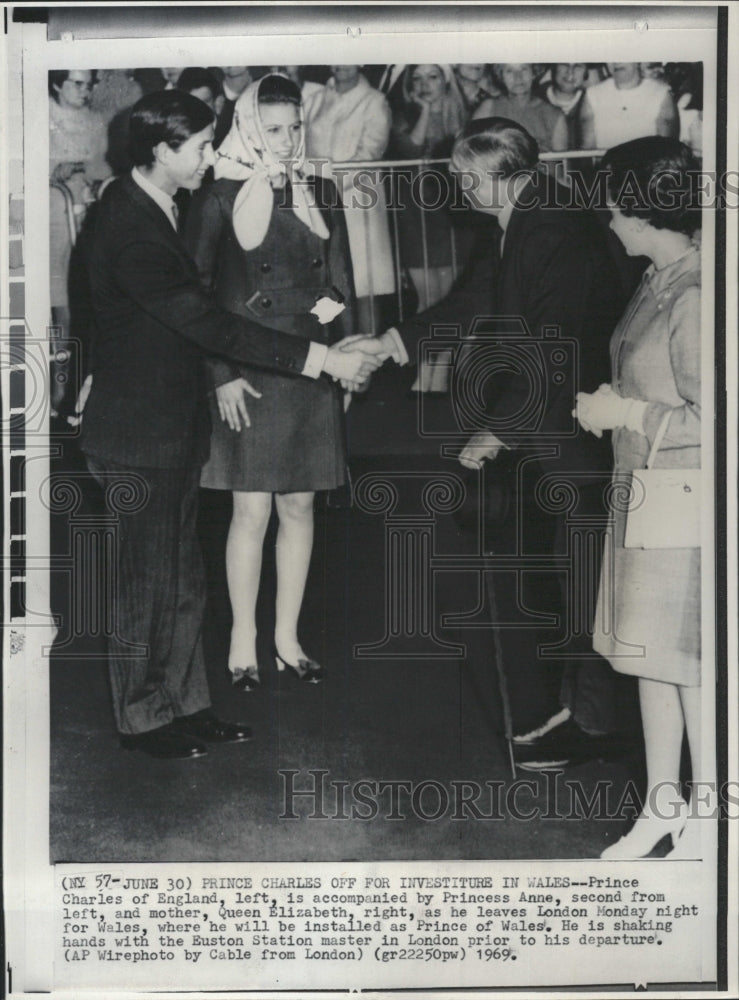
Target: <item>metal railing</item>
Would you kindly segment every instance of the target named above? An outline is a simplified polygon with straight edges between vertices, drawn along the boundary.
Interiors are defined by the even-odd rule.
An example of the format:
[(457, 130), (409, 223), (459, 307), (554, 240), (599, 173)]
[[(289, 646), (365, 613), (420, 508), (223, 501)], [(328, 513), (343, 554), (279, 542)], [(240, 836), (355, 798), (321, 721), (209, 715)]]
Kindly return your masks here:
[[(425, 159), (341, 161), (330, 163), (322, 162), (324, 176), (350, 177), (353, 173), (370, 172), (374, 175), (374, 184), (390, 189), (397, 171), (412, 171), (414, 177), (418, 177), (431, 168), (437, 167), (445, 171), (450, 162), (448, 158), (431, 158)], [(391, 189), (387, 212), (391, 235), (396, 303), (399, 322), (406, 318), (403, 297), (403, 281), (407, 279), (407, 262), (402, 259), (398, 219), (398, 210), (405, 207), (394, 203)], [(563, 164), (561, 179), (566, 180), (570, 165), (577, 161), (587, 161), (592, 165), (603, 156), (604, 150), (570, 150), (561, 152), (548, 152), (540, 155), (540, 161), (545, 164)], [(419, 211), (418, 216), (423, 263), (423, 274), (425, 301), (430, 301), (429, 260), (429, 242), (427, 222), (428, 209)], [(456, 280), (462, 268), (458, 239), (454, 224), (449, 224), (449, 253), (452, 278)], [(364, 241), (368, 263), (372, 260), (369, 216), (364, 215)], [(374, 326), (376, 292), (372, 285), (371, 265), (368, 271), (370, 282), (369, 297), (373, 306), (370, 312)], [(437, 211), (444, 211), (445, 206), (441, 206)], [(377, 328), (367, 332), (378, 333)]]
[(72, 193), (69, 188), (63, 181), (56, 179), (50, 180), (50, 187), (60, 192), (64, 200), (64, 209), (70, 237), (71, 245), (74, 246), (77, 236), (77, 222), (75, 210), (75, 202)]
[[(399, 171), (411, 172), (411, 177), (419, 177), (431, 168), (438, 167), (445, 171), (450, 162), (448, 158), (344, 161), (331, 163), (323, 162), (325, 176), (350, 176), (358, 172), (371, 171), (375, 176), (375, 183), (382, 186), (386, 199), (386, 208), (389, 230), (395, 288), (394, 292), (398, 322), (407, 318), (403, 293), (409, 282), (407, 261), (402, 259), (398, 211), (404, 207), (394, 203), (392, 187)], [(541, 154), (540, 162), (563, 164), (565, 179), (571, 161), (589, 161), (593, 164), (603, 156), (603, 150), (570, 150), (562, 152)], [(364, 245), (368, 269), (370, 312), (373, 329), (366, 332), (379, 333), (375, 326), (377, 292), (374, 286), (372, 266), (373, 252), (369, 215), (364, 213)], [(422, 254), (425, 300), (431, 299), (427, 214), (431, 211), (445, 211), (445, 205), (435, 209), (424, 209), (419, 212), (420, 236)], [(64, 207), (71, 245), (76, 244), (78, 223), (73, 196), (68, 186), (61, 181), (54, 179), (49, 183), (64, 197)], [(455, 281), (463, 267), (454, 224), (449, 224), (449, 254), (452, 277)], [(109, 182), (111, 178), (100, 186), (97, 193), (98, 198)]]

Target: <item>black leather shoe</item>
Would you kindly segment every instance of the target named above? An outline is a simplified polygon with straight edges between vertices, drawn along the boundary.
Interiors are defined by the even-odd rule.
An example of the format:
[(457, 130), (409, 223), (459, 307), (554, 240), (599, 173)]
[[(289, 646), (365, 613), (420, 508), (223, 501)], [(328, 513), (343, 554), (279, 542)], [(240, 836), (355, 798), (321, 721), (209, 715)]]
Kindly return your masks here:
[(121, 745), (124, 749), (133, 750), (139, 750), (155, 758), (168, 759), (193, 759), (205, 756), (207, 752), (207, 748), (191, 735), (174, 730), (171, 724), (146, 732), (135, 734), (120, 734)]
[(568, 719), (535, 742), (528, 746), (515, 746), (514, 752), (517, 766), (526, 771), (545, 771), (572, 766), (596, 759), (609, 760), (622, 756), (629, 750), (629, 744), (618, 734), (590, 735), (580, 728), (572, 719)]
[(218, 719), (210, 709), (204, 709), (191, 715), (182, 717), (176, 717), (171, 724), (175, 732), (209, 743), (233, 743), (244, 742), (252, 739), (252, 732), (250, 728), (240, 723), (229, 722)]
[(298, 679), (307, 683), (316, 684), (323, 681), (325, 674), (324, 668), (315, 661), (308, 658), (300, 658), (297, 664), (293, 664), (283, 659), (275, 650), (276, 665), (279, 672), (283, 672), (287, 669)]

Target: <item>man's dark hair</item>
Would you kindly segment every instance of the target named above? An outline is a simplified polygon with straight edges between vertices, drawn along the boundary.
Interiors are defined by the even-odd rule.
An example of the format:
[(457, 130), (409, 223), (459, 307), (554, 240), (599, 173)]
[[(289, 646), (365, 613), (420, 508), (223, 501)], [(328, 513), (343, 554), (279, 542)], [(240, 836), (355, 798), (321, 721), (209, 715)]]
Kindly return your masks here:
[(129, 147), (134, 166), (151, 166), (154, 162), (154, 148), (163, 141), (175, 151), (193, 135), (202, 131), (214, 122), (215, 116), (209, 107), (197, 98), (178, 90), (154, 92), (141, 98), (132, 108), (130, 120)]
[(490, 117), (470, 121), (455, 140), (452, 156), (454, 160), (467, 165), (471, 160), (482, 161), (486, 171), (508, 177), (518, 173), (535, 169), (539, 158), (539, 150), (537, 142), (523, 127), (508, 119), (500, 117)]
[(269, 74), (260, 80), (258, 94), (258, 104), (291, 104), (299, 106), (302, 100), (300, 89), (292, 80), (281, 75)]
[(179, 77), (176, 85), (176, 89), (190, 94), (194, 90), (206, 87), (210, 90), (214, 98), (220, 95), (222, 91), (221, 85), (212, 72), (204, 67), (187, 67), (182, 72)]
[(601, 167), (607, 174), (608, 201), (624, 215), (641, 219), (657, 229), (666, 229), (692, 236), (701, 224), (699, 190), (696, 181), (700, 170), (699, 163), (689, 148), (678, 140), (660, 136), (647, 136), (611, 148), (605, 155)]

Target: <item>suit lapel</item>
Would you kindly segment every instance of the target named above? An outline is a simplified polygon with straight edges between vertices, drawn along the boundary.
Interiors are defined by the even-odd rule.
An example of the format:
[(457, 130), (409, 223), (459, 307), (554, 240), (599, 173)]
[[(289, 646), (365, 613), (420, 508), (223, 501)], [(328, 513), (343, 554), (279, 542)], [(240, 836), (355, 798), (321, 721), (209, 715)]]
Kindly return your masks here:
[(155, 202), (133, 179), (130, 175), (126, 175), (123, 180), (125, 193), (137, 206), (143, 210), (167, 240), (175, 244), (182, 253), (184, 249), (182, 242), (166, 214)]

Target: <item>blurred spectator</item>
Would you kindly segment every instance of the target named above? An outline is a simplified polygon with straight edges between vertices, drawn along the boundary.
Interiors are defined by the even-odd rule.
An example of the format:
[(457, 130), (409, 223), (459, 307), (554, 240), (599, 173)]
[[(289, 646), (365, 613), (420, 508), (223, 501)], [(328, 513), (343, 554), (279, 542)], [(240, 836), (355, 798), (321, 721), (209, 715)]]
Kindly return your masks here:
[[(436, 165), (426, 169), (420, 168), (411, 185), (400, 183), (396, 199), (401, 263), (408, 269), (419, 298), (419, 307), (422, 311), (446, 296), (454, 280), (452, 265), (454, 258), (451, 218), (445, 208), (445, 195), (452, 190), (445, 167)], [(403, 72), (402, 85), (403, 101), (393, 112), (391, 151), (395, 159), (448, 158), (455, 137), (467, 118), (451, 65), (422, 64), (407, 66)]]
[(664, 80), (665, 75), (664, 68), (664, 64), (660, 62), (643, 62), (639, 64), (642, 78), (647, 79)]
[(676, 138), (679, 130), (679, 117), (667, 83), (648, 77), (644, 79), (639, 63), (608, 63), (612, 77), (588, 89), (581, 107), (582, 142), (585, 149), (608, 149), (627, 141), (654, 134)]
[[(332, 76), (305, 108), (306, 148), (309, 159), (338, 162), (380, 160), (387, 149), (391, 125), (391, 111), (384, 96), (370, 85), (358, 66), (337, 66), (332, 66)], [(363, 170), (359, 173), (342, 170), (334, 176), (331, 172), (331, 163), (323, 163), (319, 168), (333, 178), (344, 201), (356, 295), (359, 330), (378, 333), (381, 319), (378, 296), (389, 295), (395, 291), (394, 269), (384, 189), (380, 171)]]
[(541, 152), (562, 151), (568, 149), (568, 131), (564, 113), (534, 93), (535, 69), (534, 64), (499, 64), (494, 66), (494, 73), (504, 93), (499, 97), (484, 100), (473, 114), (472, 118), (502, 117), (510, 120), (526, 129), (535, 139)]
[(90, 105), (92, 111), (100, 115), (108, 124), (118, 112), (131, 107), (143, 96), (143, 91), (140, 85), (133, 77), (133, 70), (129, 69), (120, 70), (98, 70), (98, 80), (93, 89)]
[(105, 161), (106, 142), (106, 131), (104, 119), (90, 109), (90, 101), (96, 75), (90, 70), (73, 70), (69, 71), (50, 71), (49, 76), (49, 86), (50, 156), (52, 172), (58, 167), (57, 174), (67, 181), (74, 174), (82, 173), (86, 181), (91, 184), (108, 176), (110, 171)]
[(160, 71), (166, 83), (164, 89), (169, 90), (177, 87), (179, 77), (182, 71), (182, 67), (169, 67), (165, 68), (161, 68)]
[(489, 66), (485, 64), (455, 64), (454, 70), (461, 95), (462, 95), (468, 115), (472, 115), (483, 101), (500, 95), (500, 89), (494, 82)]
[(221, 85), (211, 71), (202, 67), (189, 67), (182, 70), (177, 83), (177, 89), (188, 93), (206, 103), (217, 116), (221, 109), (224, 101)]
[(567, 125), (568, 149), (572, 150), (581, 149), (580, 109), (585, 93), (584, 84), (587, 72), (587, 63), (559, 63), (552, 65), (550, 72), (551, 82), (544, 88), (543, 95), (548, 102), (564, 114)]
[(224, 100), (220, 111), (217, 116), (213, 146), (216, 150), (230, 130), (233, 119), (233, 114), (236, 101), (240, 95), (252, 81), (252, 76), (248, 67), (244, 66), (221, 67), (224, 76), (223, 83)]
[[(94, 201), (96, 185), (112, 173), (105, 159), (107, 142), (105, 120), (89, 108), (95, 73), (87, 70), (62, 70), (49, 72), (49, 146), (51, 187), (50, 192), (50, 286), (52, 323), (56, 330), (51, 342), (56, 352), (72, 349), (68, 340), (70, 325), (69, 275), (72, 248), (78, 231), (82, 224), (88, 205)], [(52, 365), (52, 409), (56, 412), (62, 411), (76, 394), (76, 386), (65, 381), (62, 369)]]
[(138, 83), (142, 90), (144, 95), (165, 89), (167, 81), (164, 77), (161, 69), (157, 68), (138, 68), (133, 71), (133, 78)]
[(670, 88), (678, 110), (680, 122), (680, 140), (690, 147), (695, 155), (702, 156), (702, 145), (703, 71), (702, 63), (665, 63), (665, 79)]

